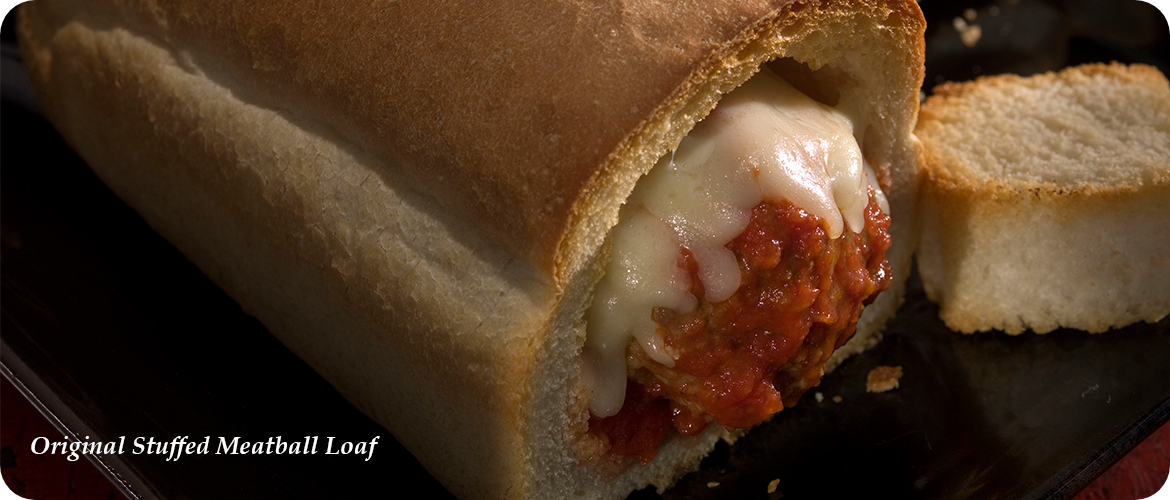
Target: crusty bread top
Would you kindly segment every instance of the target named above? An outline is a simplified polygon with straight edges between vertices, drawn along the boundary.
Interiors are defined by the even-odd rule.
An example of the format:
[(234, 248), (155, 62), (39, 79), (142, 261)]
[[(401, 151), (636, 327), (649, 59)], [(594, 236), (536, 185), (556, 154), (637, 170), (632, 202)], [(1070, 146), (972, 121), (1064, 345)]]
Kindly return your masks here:
[(944, 84), (935, 88), (934, 95), (923, 104), (916, 133), (924, 144), (930, 181), (941, 188), (969, 190), (988, 196), (1008, 196), (1020, 190), (1036, 189), (1076, 191), (1130, 190), (1147, 183), (1170, 183), (1170, 83), (1155, 67), (1114, 63), (1085, 65), (1030, 77), (1007, 75), (980, 78), (970, 82)]
[[(720, 95), (746, 80), (762, 62), (783, 52), (783, 40), (769, 41), (766, 50), (749, 49), (766, 26), (794, 23), (794, 10), (877, 10), (895, 19), (891, 25), (915, 34), (923, 28), (915, 3), (903, 0), (829, 3), (755, 0), (679, 2), (570, 0), (524, 4), (510, 1), (456, 0), (437, 2), (352, 1), (323, 3), (304, 0), (241, 2), (227, 0), (73, 0), (116, 25), (123, 16), (139, 20), (140, 29), (166, 41), (213, 78), (241, 81), (244, 88), (265, 89), (262, 95), (246, 96), (295, 116), (308, 112), (351, 139), (381, 152), (404, 167), (421, 189), (476, 220), (501, 242), (559, 284), (594, 252), (616, 220), (617, 208), (638, 178), (713, 106)], [(900, 68), (886, 87), (872, 89), (876, 101), (914, 83)], [(921, 53), (912, 36), (900, 37), (911, 68)], [(900, 100), (877, 112), (885, 116), (908, 106)]]

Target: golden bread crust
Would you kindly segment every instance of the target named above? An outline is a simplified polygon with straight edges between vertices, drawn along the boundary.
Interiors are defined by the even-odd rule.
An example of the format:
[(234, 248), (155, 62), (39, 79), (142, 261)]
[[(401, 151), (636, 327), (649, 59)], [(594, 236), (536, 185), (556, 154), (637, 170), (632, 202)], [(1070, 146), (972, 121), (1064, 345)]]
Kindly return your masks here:
[(666, 116), (675, 128), (685, 130), (709, 111), (719, 94), (737, 86), (780, 47), (751, 48), (763, 31), (794, 22), (796, 12), (899, 9), (901, 16), (914, 19), (906, 2), (829, 3), (770, 1), (652, 3), (568, 1), (519, 9), (510, 4), (470, 0), (426, 4), (414, 2), (353, 2), (328, 6), (306, 1), (243, 3), (227, 0), (112, 0), (108, 2), (77, 2), (93, 19), (113, 23), (135, 20), (135, 29), (181, 49), (178, 56), (218, 79), (233, 80), (264, 93), (248, 97), (293, 114), (308, 113), (337, 129), (344, 136), (380, 152), (404, 169), (419, 188), (472, 217), (500, 242), (559, 283), (580, 268), (588, 247), (598, 244), (597, 234), (575, 235), (580, 226), (609, 211), (609, 178), (642, 175), (654, 160), (631, 162), (641, 152), (654, 159), (666, 152), (670, 141), (645, 142), (647, 128)]

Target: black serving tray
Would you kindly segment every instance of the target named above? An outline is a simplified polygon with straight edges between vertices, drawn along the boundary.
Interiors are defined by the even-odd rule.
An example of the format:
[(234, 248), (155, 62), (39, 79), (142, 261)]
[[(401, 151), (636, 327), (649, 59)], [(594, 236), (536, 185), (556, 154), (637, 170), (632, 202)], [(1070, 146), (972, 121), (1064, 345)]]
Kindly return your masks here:
[[(373, 496), (438, 498), (451, 497), (385, 430), (356, 410), (104, 187), (38, 113), (18, 63), (8, 19), (5, 23), (0, 187), (0, 369), (71, 439), (106, 441), (127, 437), (125, 452), (91, 457), (130, 498), (361, 498)], [(906, 302), (878, 347), (849, 360), (795, 406), (755, 429), (734, 446), (720, 445), (695, 473), (661, 495), (648, 488), (630, 498), (979, 498), (1061, 499), (1070, 497), (1170, 417), (1170, 321), (1136, 325), (1099, 335), (1060, 330), (1045, 335), (955, 334), (937, 320), (937, 310), (912, 278)], [(1114, 4), (1102, 14), (1099, 2), (974, 2), (945, 4), (922, 0), (929, 18), (927, 84), (1004, 71), (1031, 73), (1098, 59), (1151, 63), (1166, 71), (1167, 31), (1164, 19), (1138, 2)], [(168, 441), (176, 436), (298, 440), (318, 435), (321, 453), (314, 455), (184, 455), (177, 459), (129, 452), (136, 437)], [(882, 394), (865, 393), (865, 374), (877, 365), (901, 365), (905, 374), (898, 389)], [(960, 44), (951, 20), (976, 7), (985, 34), (974, 49)], [(326, 437), (355, 442), (381, 437), (372, 457), (322, 455)]]

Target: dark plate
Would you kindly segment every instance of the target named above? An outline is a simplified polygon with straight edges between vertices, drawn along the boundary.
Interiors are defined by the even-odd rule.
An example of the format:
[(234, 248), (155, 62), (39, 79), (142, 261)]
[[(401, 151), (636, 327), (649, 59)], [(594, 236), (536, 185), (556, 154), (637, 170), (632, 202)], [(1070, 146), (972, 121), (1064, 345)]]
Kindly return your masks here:
[[(434, 498), (450, 496), (379, 426), (354, 409), (104, 187), (35, 111), (9, 45), (5, 45), (0, 184), (0, 310), (0, 356), (4, 371), (70, 438), (95, 441), (127, 440), (122, 453), (96, 456), (97, 463), (134, 498), (343, 498), (379, 495)], [(906, 304), (877, 348), (851, 359), (796, 405), (731, 447), (723, 446), (662, 498), (822, 498), (831, 497), (956, 498), (1068, 498), (1170, 417), (1170, 321), (1136, 325), (1102, 335), (1060, 330), (1043, 336), (956, 335), (938, 321), (935, 309), (913, 280)], [(927, 83), (1003, 71), (1029, 73), (1092, 60), (1141, 61), (1166, 67), (1167, 28), (1162, 17), (1138, 3), (1114, 4), (1102, 15), (1091, 2), (1017, 2), (941, 5), (923, 0), (930, 24)], [(134, 439), (168, 441), (177, 436), (224, 438), (260, 442), (279, 435), (287, 443), (318, 436), (318, 455), (184, 455), (173, 461), (163, 455), (135, 454)], [(864, 392), (865, 373), (879, 364), (903, 366), (901, 388), (881, 395)], [(950, 21), (974, 5), (985, 34), (974, 50), (961, 45)], [(380, 435), (373, 457), (324, 454), (325, 440), (367, 441)], [(778, 478), (778, 493), (768, 494), (765, 487)], [(654, 491), (640, 491), (631, 498), (655, 498)]]

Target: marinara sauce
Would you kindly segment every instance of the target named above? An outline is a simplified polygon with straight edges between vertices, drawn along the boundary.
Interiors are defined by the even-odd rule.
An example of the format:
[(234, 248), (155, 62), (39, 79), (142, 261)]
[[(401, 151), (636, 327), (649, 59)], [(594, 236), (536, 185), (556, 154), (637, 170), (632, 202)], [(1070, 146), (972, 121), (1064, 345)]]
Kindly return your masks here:
[(891, 272), (885, 254), (890, 245), (889, 217), (881, 211), (872, 194), (865, 212), (865, 228), (858, 234), (846, 229), (840, 238), (829, 239), (821, 219), (788, 202), (763, 202), (755, 207), (746, 230), (726, 246), (736, 254), (742, 275), (741, 286), (731, 298), (717, 303), (706, 302), (695, 261), (684, 248), (679, 263), (691, 274), (692, 292), (699, 300), (699, 306), (687, 315), (663, 307), (652, 311), (667, 350), (676, 358), (673, 368), (652, 361), (638, 348), (629, 349), (631, 372), (624, 406), (614, 417), (589, 419), (590, 432), (608, 439), (611, 455), (638, 456), (644, 464), (653, 459), (663, 436), (671, 427), (686, 435), (700, 434), (711, 420), (729, 428), (751, 427), (794, 403), (810, 388), (818, 385), (827, 359), (853, 335), (862, 307), (889, 286)]

